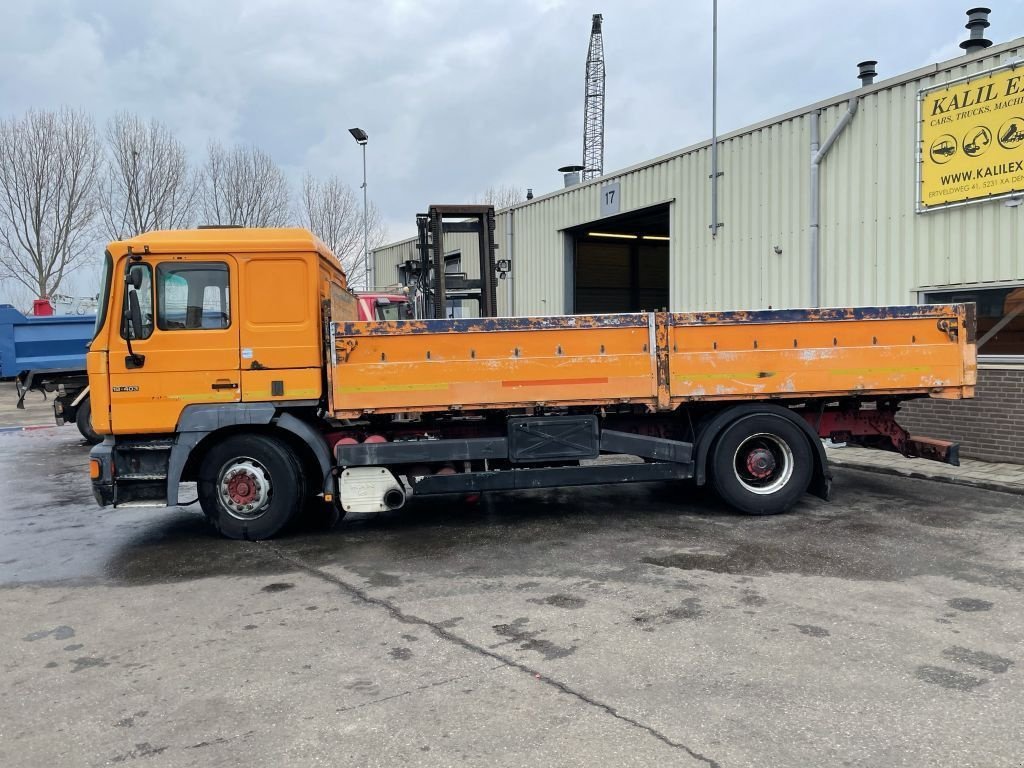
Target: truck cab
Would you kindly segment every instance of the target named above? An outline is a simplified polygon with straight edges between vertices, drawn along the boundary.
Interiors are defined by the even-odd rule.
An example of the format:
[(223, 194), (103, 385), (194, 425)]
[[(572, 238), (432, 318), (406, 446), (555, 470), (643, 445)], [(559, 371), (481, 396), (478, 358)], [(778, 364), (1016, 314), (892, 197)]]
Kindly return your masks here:
[[(105, 253), (102, 297), (96, 329), (86, 360), (92, 395), (92, 421), (104, 442), (94, 450), (94, 490), (101, 504), (176, 505), (178, 479), (195, 478), (196, 447), (216, 428), (249, 424), (269, 430), (287, 410), (291, 424), (300, 461), (318, 462), (303, 441), (323, 395), (324, 319), (354, 320), (357, 316), (356, 300), (336, 259), (322, 242), (303, 229), (212, 228), (187, 231), (153, 232), (110, 245)], [(169, 490), (168, 472), (176, 472)]]
[(255, 230), (224, 228), (167, 233), (152, 232), (124, 242), (112, 243), (105, 256), (104, 298), (96, 332), (86, 360), (94, 392), (93, 420), (98, 433), (107, 435), (171, 433), (188, 405), (249, 402), (318, 402), (322, 393), (322, 312), (334, 311), (341, 317), (355, 319), (355, 299), (347, 290), (345, 276), (325, 245), (307, 232), (297, 229)]

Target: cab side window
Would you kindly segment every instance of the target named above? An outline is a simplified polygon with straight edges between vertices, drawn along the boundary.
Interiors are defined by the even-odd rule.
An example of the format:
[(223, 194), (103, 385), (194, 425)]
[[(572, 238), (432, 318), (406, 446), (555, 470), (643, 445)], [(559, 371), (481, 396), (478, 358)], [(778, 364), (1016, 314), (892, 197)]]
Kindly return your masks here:
[[(151, 266), (145, 264), (134, 264), (131, 268), (133, 274), (142, 276), (137, 288), (131, 282), (127, 282), (122, 309), (121, 330), (121, 337), (126, 339), (137, 340), (147, 339), (152, 335), (154, 327), (153, 306), (152, 276)], [(138, 300), (142, 324), (141, 328), (135, 328), (129, 323), (130, 311), (130, 296), (133, 292)]]
[(193, 262), (160, 263), (157, 267), (157, 325), (162, 331), (185, 330), (208, 330), (228, 328), (231, 323), (229, 273), (227, 264), (218, 262), (203, 263)]

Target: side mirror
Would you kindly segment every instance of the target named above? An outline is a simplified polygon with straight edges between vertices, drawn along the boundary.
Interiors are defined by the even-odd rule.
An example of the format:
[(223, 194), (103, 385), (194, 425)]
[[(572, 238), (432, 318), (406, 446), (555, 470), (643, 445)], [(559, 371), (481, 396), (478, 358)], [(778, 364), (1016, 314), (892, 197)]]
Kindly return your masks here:
[(132, 265), (129, 269), (127, 279), (128, 284), (133, 288), (137, 290), (141, 288), (143, 281), (143, 267), (136, 265)]
[(126, 369), (142, 368), (145, 362), (145, 357), (134, 352), (132, 345), (132, 338), (138, 338), (143, 329), (143, 321), (139, 297), (137, 291), (142, 287), (144, 276), (144, 268), (139, 265), (130, 265), (125, 274), (125, 280), (127, 305), (124, 311), (124, 335), (127, 344), (128, 354), (125, 359)]

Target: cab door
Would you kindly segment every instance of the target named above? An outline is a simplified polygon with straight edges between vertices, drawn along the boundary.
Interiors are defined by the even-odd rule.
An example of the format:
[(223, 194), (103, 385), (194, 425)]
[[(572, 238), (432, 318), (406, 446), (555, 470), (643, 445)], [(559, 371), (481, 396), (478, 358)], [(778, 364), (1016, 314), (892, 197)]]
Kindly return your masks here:
[(111, 421), (114, 434), (172, 433), (185, 405), (240, 401), (240, 370), (238, 304), (238, 266), (233, 256), (197, 256), (147, 256), (145, 260), (131, 263), (128, 269), (141, 270), (141, 277), (123, 281), (123, 307), (130, 307), (130, 292), (135, 291), (141, 315), (141, 329), (125, 318), (121, 323), (119, 335), (115, 331), (110, 351)]

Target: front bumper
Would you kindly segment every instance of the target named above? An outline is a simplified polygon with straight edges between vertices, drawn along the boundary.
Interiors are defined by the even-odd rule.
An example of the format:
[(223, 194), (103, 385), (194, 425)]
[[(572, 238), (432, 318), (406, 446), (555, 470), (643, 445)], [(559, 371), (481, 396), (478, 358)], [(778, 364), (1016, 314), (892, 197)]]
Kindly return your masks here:
[(103, 442), (94, 446), (90, 452), (90, 460), (99, 462), (99, 477), (92, 479), (93, 496), (100, 507), (110, 506), (114, 504), (113, 461), (113, 453), (114, 445), (112, 437), (107, 437)]
[(93, 447), (90, 453), (91, 474), (94, 497), (100, 506), (163, 507), (167, 505), (167, 490), (168, 456), (173, 443), (167, 439), (157, 439), (147, 436), (135, 438), (117, 438), (107, 435), (103, 442)]

